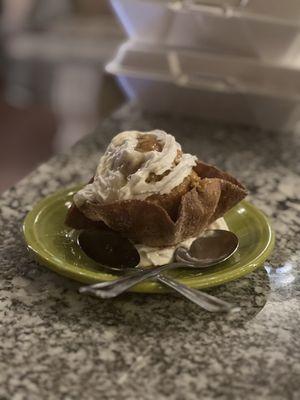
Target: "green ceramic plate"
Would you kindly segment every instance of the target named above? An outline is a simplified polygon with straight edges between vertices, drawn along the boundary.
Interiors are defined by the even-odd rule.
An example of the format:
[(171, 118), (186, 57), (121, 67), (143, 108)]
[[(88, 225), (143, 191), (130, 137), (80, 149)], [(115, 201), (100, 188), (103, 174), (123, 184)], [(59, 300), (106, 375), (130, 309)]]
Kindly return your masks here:
[[(37, 261), (54, 271), (60, 274), (84, 283), (92, 283), (112, 280), (117, 277), (108, 273), (98, 264), (89, 259), (81, 250), (77, 242), (77, 232), (68, 228), (64, 224), (65, 216), (76, 188), (72, 190), (63, 190), (40, 201), (26, 217), (23, 227), (25, 239), (28, 247), (33, 253)], [(274, 234), (266, 216), (254, 206), (243, 200), (225, 215), (225, 219), (229, 227), (239, 238), (240, 243), (238, 251), (227, 261), (200, 273), (186, 269), (174, 271), (173, 275), (181, 282), (191, 287), (198, 288), (206, 288), (216, 286), (234, 280), (252, 272), (264, 262), (270, 254), (274, 246)], [(148, 281), (134, 287), (133, 291), (153, 293), (167, 291), (162, 286), (155, 282)]]

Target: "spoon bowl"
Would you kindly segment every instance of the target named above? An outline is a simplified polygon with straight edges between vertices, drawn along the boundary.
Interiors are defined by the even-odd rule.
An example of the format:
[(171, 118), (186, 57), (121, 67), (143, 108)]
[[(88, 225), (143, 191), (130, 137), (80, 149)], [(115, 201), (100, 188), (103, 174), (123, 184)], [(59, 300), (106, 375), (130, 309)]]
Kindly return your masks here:
[(96, 229), (91, 230), (85, 230), (81, 231), (78, 237), (78, 244), (88, 257), (100, 264), (105, 268), (117, 272), (126, 272), (139, 265), (140, 257), (138, 252), (132, 243), (126, 238), (112, 231), (107, 231)]
[(239, 241), (236, 235), (232, 232), (224, 230), (206, 230), (199, 238), (195, 239), (189, 249), (181, 246), (176, 249), (175, 255), (175, 259), (180, 262), (186, 262), (188, 267), (201, 268), (206, 268), (210, 266), (218, 264), (226, 260), (234, 254), (238, 248)]
[[(96, 229), (84, 230), (79, 234), (78, 243), (87, 256), (95, 261), (105, 268), (117, 272), (129, 272), (138, 267), (140, 260), (140, 256), (133, 243), (128, 239), (115, 232)], [(174, 257), (177, 262), (185, 265), (177, 265), (188, 268), (206, 268), (224, 261), (227, 259), (237, 250), (239, 242), (237, 236), (232, 232), (224, 230), (207, 230), (199, 237), (193, 241), (190, 249), (181, 246), (176, 249)]]

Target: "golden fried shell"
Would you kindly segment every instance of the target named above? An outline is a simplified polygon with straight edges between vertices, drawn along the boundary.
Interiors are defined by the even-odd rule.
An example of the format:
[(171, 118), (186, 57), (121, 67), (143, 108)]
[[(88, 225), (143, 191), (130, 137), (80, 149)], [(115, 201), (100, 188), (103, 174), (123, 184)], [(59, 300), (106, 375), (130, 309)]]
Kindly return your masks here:
[[(117, 231), (136, 242), (151, 246), (167, 246), (176, 244), (190, 237), (197, 236), (213, 222), (245, 197), (247, 193), (245, 187), (230, 175), (208, 164), (198, 161), (191, 174), (178, 186), (169, 193), (161, 195), (157, 194), (151, 196), (145, 200), (132, 200), (118, 201), (111, 204), (104, 204), (85, 202), (78, 211), (86, 218), (81, 221), (89, 220), (97, 223), (101, 222), (111, 229)], [(66, 222), (69, 226), (79, 229), (79, 219), (74, 218), (74, 206), (69, 213)]]

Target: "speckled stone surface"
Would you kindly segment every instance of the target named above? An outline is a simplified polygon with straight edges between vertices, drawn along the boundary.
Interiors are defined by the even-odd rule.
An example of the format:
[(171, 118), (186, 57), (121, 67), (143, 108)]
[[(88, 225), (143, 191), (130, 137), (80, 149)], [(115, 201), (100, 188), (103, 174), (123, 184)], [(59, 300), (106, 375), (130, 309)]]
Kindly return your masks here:
[[(300, 275), (299, 271), (300, 209), (300, 135), (296, 133), (270, 133), (248, 128), (227, 127), (191, 120), (143, 115), (133, 106), (126, 106), (110, 118), (92, 135), (75, 146), (69, 154), (57, 157), (43, 165), (13, 188), (2, 195), (0, 206), (0, 308), (1, 312), (0, 333), (0, 400), (81, 399), (151, 400), (156, 399), (187, 400), (210, 399), (300, 399)], [(21, 226), (24, 216), (37, 200), (59, 189), (89, 178), (104, 147), (114, 134), (125, 129), (146, 129), (162, 128), (178, 136), (185, 135), (184, 148), (233, 173), (247, 185), (251, 193), (249, 199), (271, 217), (277, 236), (276, 248), (271, 258), (264, 267), (249, 276), (210, 291), (222, 298), (240, 303), (242, 312), (232, 318), (207, 313), (179, 297), (168, 295), (152, 295), (128, 294), (114, 300), (102, 301), (77, 294), (78, 284), (52, 273), (31, 260), (22, 239)]]

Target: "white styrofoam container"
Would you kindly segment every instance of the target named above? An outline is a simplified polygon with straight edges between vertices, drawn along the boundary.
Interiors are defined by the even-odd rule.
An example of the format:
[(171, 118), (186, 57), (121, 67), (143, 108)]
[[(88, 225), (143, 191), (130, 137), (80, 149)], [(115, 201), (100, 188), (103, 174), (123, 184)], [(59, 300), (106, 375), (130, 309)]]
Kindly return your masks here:
[(121, 46), (114, 60), (105, 67), (107, 71), (117, 76), (129, 98), (137, 100), (142, 107), (150, 111), (159, 112), (179, 113), (232, 123), (239, 123), (257, 126), (268, 129), (283, 130), (295, 128), (300, 120), (300, 70), (277, 67), (269, 63), (256, 62), (250, 59), (217, 55), (155, 46), (129, 41)]
[(130, 38), (144, 42), (183, 47), (207, 49), (211, 51), (224, 52), (263, 59), (292, 66), (300, 65), (300, 0), (168, 0), (111, 0), (114, 9)]

